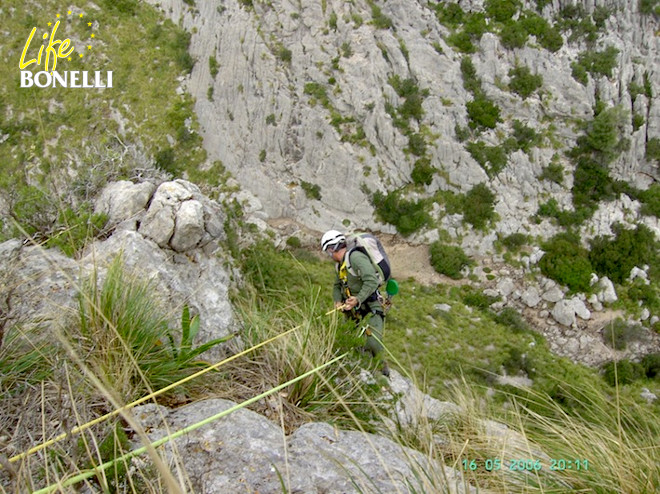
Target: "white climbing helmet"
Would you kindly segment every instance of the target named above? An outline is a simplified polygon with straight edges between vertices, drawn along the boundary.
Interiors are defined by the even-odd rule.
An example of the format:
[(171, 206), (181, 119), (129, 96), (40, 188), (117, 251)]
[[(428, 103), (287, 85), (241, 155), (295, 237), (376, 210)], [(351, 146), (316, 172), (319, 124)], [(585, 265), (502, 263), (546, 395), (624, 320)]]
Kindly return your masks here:
[(336, 230), (329, 230), (322, 236), (321, 243), (321, 247), (324, 252), (329, 248), (327, 247), (335, 246), (342, 243), (345, 243), (346, 241), (345, 235), (340, 232)]

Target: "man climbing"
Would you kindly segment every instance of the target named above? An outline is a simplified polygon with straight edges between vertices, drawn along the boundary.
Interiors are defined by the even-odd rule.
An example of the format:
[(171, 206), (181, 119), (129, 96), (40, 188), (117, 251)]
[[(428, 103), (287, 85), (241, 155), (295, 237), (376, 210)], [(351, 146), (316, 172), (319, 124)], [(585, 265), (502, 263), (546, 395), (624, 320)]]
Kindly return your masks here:
[(336, 262), (336, 277), (333, 288), (333, 298), (336, 309), (340, 309), (355, 320), (357, 324), (362, 324), (366, 337), (365, 351), (369, 352), (377, 363), (382, 363), (381, 373), (389, 377), (389, 368), (382, 355), (383, 349), (382, 341), (385, 315), (378, 294), (378, 289), (380, 283), (378, 273), (367, 254), (358, 249), (349, 249), (345, 235), (335, 230), (330, 230), (323, 235), (321, 241), (321, 248)]

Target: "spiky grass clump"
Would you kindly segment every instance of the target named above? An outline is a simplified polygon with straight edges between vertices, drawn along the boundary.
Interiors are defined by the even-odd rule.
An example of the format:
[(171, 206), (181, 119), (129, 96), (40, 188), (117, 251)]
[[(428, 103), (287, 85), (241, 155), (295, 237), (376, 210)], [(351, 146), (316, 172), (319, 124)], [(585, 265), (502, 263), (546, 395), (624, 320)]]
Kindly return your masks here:
[(179, 370), (168, 344), (169, 340), (166, 313), (159, 304), (149, 283), (124, 271), (122, 257), (117, 257), (108, 268), (104, 281), (99, 287), (97, 271), (83, 284), (79, 297), (78, 323), (72, 332), (74, 347), (92, 372), (103, 380), (105, 385), (116, 392), (126, 402), (177, 380)]

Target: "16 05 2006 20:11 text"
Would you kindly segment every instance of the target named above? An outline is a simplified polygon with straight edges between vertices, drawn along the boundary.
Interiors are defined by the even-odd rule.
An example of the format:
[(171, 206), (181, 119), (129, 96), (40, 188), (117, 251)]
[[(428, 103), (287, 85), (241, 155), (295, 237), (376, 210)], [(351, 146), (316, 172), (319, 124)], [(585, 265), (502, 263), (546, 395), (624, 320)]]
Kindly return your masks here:
[(577, 471), (584, 470), (589, 470), (589, 461), (586, 459), (571, 459), (567, 458), (549, 459), (545, 459), (543, 462), (539, 459), (524, 458), (516, 459), (486, 458), (488, 459), (466, 459), (461, 460), (462, 466), (464, 471), (475, 471), (481, 469), (488, 471), (508, 470), (509, 471), (537, 471), (548, 468), (551, 471), (560, 471), (573, 470)]

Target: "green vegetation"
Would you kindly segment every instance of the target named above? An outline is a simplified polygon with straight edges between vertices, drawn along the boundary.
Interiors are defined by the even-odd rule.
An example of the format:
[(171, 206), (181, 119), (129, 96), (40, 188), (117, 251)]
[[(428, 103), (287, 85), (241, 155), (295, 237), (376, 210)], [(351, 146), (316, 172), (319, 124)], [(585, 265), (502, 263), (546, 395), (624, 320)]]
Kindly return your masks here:
[(511, 19), (519, 10), (521, 6), (521, 2), (514, 0), (485, 0), (484, 5), (485, 11), (489, 18), (498, 22), (505, 22)]
[[(614, 389), (606, 384), (612, 372), (601, 377), (596, 372), (551, 354), (542, 336), (530, 330), (518, 312), (508, 308), (496, 314), (488, 308), (493, 301), (471, 286), (424, 286), (411, 281), (403, 283), (388, 318), (385, 340), (392, 364), (425, 388), (432, 396), (458, 404), (465, 413), (435, 421), (421, 421), (387, 430), (383, 418), (393, 403), (383, 398), (384, 379), (369, 384), (357, 378), (363, 368), (374, 371), (372, 363), (357, 352), (361, 339), (351, 323), (326, 312), (332, 305), (330, 293), (335, 274), (330, 263), (296, 245), (282, 252), (267, 242), (258, 242), (240, 253), (240, 267), (245, 279), (232, 297), (241, 321), (241, 345), (249, 348), (275, 335), (279, 339), (238, 358), (185, 389), (179, 386), (164, 404), (184, 403), (213, 393), (241, 403), (341, 354), (343, 359), (291, 385), (278, 395), (285, 432), (311, 420), (326, 421), (342, 429), (356, 429), (388, 435), (398, 444), (414, 447), (442, 465), (460, 465), (463, 458), (523, 457), (527, 450), (537, 451), (538, 458), (587, 458), (590, 466), (576, 474), (570, 470), (550, 473), (546, 464), (530, 488), (561, 491), (567, 485), (584, 490), (598, 488), (605, 492), (644, 492), (644, 486), (657, 481), (656, 453), (658, 436), (657, 409), (639, 398), (639, 384), (653, 388), (659, 368), (657, 354), (633, 366), (635, 382), (627, 383), (629, 376), (620, 364)], [(37, 339), (10, 330), (0, 347), (0, 388), (4, 393), (3, 407), (27, 406), (35, 412), (31, 427), (50, 427), (49, 411), (38, 412), (46, 395), (40, 393), (58, 381), (77, 382), (82, 375), (72, 363), (66, 375), (53, 376), (65, 355), (49, 349)], [(114, 419), (47, 450), (58, 458), (68, 458), (63, 470), (34, 458), (18, 480), (28, 480), (33, 489), (79, 472), (77, 465), (97, 466), (100, 459), (114, 459), (129, 446), (123, 430)], [(183, 338), (172, 347), (157, 317), (148, 316), (151, 303), (135, 287), (146, 286), (128, 276), (118, 289), (98, 288), (119, 303), (112, 312), (103, 311), (119, 327), (129, 320), (143, 328), (152, 327), (163, 338), (136, 346), (136, 355), (167, 356), (167, 365), (175, 368), (176, 355), (184, 355), (198, 322), (184, 308), (181, 320)], [(117, 469), (93, 481), (105, 487), (148, 484), (151, 492), (162, 492), (161, 471), (139, 465), (124, 470), (120, 461)], [(83, 421), (95, 419), (94, 409), (115, 410), (95, 389), (79, 385), (74, 389), (60, 389), (67, 400), (74, 397)], [(88, 340), (70, 335), (73, 344), (87, 348), (77, 354), (91, 357), (88, 366), (120, 370), (124, 361), (104, 362), (99, 357), (122, 356), (115, 351), (93, 352), (85, 345), (104, 347), (106, 340), (100, 337)], [(494, 479), (509, 492), (522, 480), (511, 472), (466, 471), (472, 485), (491, 488)], [(523, 441), (492, 444), (492, 437), (483, 429), (494, 421), (505, 424)], [(534, 381), (530, 387), (516, 387), (499, 380), (503, 368), (508, 376), (526, 376)], [(12, 422), (6, 430), (11, 434), (24, 432), (29, 415), (22, 422)], [(609, 462), (633, 462), (637, 468), (613, 472)], [(152, 379), (160, 365), (160, 357), (143, 363)], [(427, 471), (424, 475), (435, 479), (431, 492), (443, 485), (442, 473)], [(141, 379), (118, 380), (114, 371), (105, 380), (143, 385)], [(443, 437), (443, 452), (436, 452), (429, 439)], [(100, 318), (91, 318), (94, 327), (110, 327)], [(605, 452), (597, 439), (616, 445)], [(263, 400), (252, 405), (256, 411), (266, 410)], [(138, 328), (133, 324), (125, 330), (137, 334)], [(78, 448), (79, 456), (73, 456), (71, 448)], [(127, 492), (142, 492), (136, 486)], [(129, 293), (131, 302), (122, 306)]]
[(494, 210), (495, 194), (485, 184), (481, 183), (476, 185), (466, 193), (464, 201), (463, 215), (465, 220), (477, 229), (485, 229), (487, 225), (496, 219), (496, 215)]
[(499, 122), (503, 122), (500, 116), (500, 110), (498, 106), (484, 95), (481, 94), (474, 97), (474, 99), (466, 104), (469, 121), (469, 126), (473, 129), (494, 129)]
[(655, 183), (648, 188), (647, 190), (640, 192), (639, 199), (642, 203), (641, 214), (660, 217), (660, 184)]
[(599, 236), (592, 240), (589, 258), (596, 272), (601, 275), (605, 275), (616, 283), (623, 283), (628, 277), (632, 268), (636, 266), (640, 267), (645, 265), (658, 266), (658, 249), (659, 245), (652, 231), (644, 225), (639, 225), (634, 229), (627, 229), (615, 224), (613, 228), (615, 234), (614, 238)]
[(472, 263), (471, 259), (467, 256), (461, 248), (457, 246), (447, 245), (437, 241), (431, 244), (429, 249), (430, 255), (430, 261), (433, 268), (439, 273), (448, 276), (453, 279), (459, 279), (463, 277), (461, 271)]
[(563, 45), (563, 39), (559, 29), (556, 25), (551, 26), (546, 19), (536, 14), (528, 12), (522, 16), (519, 22), (524, 26), (528, 34), (535, 36), (542, 47), (553, 53), (558, 51)]
[(496, 176), (500, 171), (506, 167), (507, 163), (507, 153), (503, 146), (489, 146), (481, 141), (474, 141), (466, 144), (466, 148), (471, 155), (486, 171), (490, 177)]
[(276, 45), (275, 51), (276, 57), (280, 60), (286, 63), (290, 63), (292, 59), (292, 51), (284, 46), (281, 42)]
[(369, 0), (369, 4), (371, 8), (372, 21), (371, 22), (376, 28), (381, 29), (391, 29), (393, 26), (391, 19), (384, 15), (380, 7), (373, 1)]
[(210, 74), (212, 78), (215, 78), (219, 71), (219, 65), (217, 60), (215, 56), (210, 56), (209, 59), (209, 66)]
[(466, 105), (469, 121), (468, 125), (471, 129), (480, 130), (488, 128), (495, 128), (496, 124), (501, 121), (499, 107), (494, 103), (483, 93), (480, 80), (470, 57), (466, 56), (461, 59), (461, 71), (463, 78), (463, 84), (466, 90), (470, 91), (473, 95), (473, 100), (468, 102)]
[(532, 94), (543, 85), (543, 80), (541, 76), (536, 74), (532, 74), (529, 68), (525, 66), (518, 66), (508, 72), (511, 79), (509, 86), (511, 90), (521, 96), (524, 100)]
[(612, 14), (606, 7), (598, 6), (591, 15), (587, 13), (582, 5), (568, 5), (561, 8), (556, 17), (557, 25), (561, 31), (568, 33), (568, 42), (578, 42), (583, 40), (589, 45), (593, 45), (597, 40), (600, 33), (605, 28), (605, 20)]
[(79, 298), (78, 322), (68, 329), (69, 343), (78, 355), (85, 355), (85, 364), (108, 388), (116, 391), (124, 402), (129, 402), (146, 394), (155, 389), (160, 389), (192, 373), (192, 369), (197, 366), (196, 356), (227, 339), (220, 339), (209, 342), (197, 348), (193, 348), (193, 340), (197, 332), (199, 323), (198, 318), (190, 318), (188, 309), (184, 308), (182, 318), (182, 330), (180, 340), (176, 340), (168, 328), (164, 310), (157, 302), (151, 286), (137, 275), (125, 272), (122, 257), (117, 257), (111, 265), (100, 288), (96, 273), (83, 285)]
[[(530, 36), (534, 36), (539, 44), (544, 48), (552, 52), (558, 51), (563, 46), (563, 39), (560, 30), (560, 23), (551, 25), (542, 17), (530, 11), (522, 10), (522, 3), (514, 0), (489, 0), (484, 4), (485, 12), (464, 12), (458, 3), (437, 3), (434, 7), (438, 20), (452, 31), (447, 41), (461, 53), (470, 54), (476, 52), (478, 43), (485, 32), (494, 32), (498, 34), (504, 47), (510, 49), (523, 48), (527, 42)], [(517, 21), (512, 19), (517, 15)]]
[(424, 114), (422, 104), (424, 99), (429, 93), (429, 89), (420, 90), (415, 80), (410, 78), (402, 80), (398, 75), (393, 75), (388, 81), (395, 90), (398, 96), (404, 99), (404, 102), (397, 110), (398, 121), (394, 123), (400, 128), (405, 128), (410, 119), (415, 119), (418, 123), (422, 118)]
[(520, 250), (523, 246), (529, 243), (529, 236), (522, 233), (515, 233), (507, 236), (502, 239), (502, 243), (509, 251), (516, 252)]
[(503, 46), (508, 49), (511, 50), (518, 48), (522, 48), (525, 46), (529, 36), (524, 24), (520, 22), (510, 21), (506, 21), (502, 27), (500, 33), (500, 40)]
[(617, 362), (613, 361), (607, 363), (602, 367), (603, 371), (603, 376), (605, 380), (610, 386), (614, 387), (618, 385), (624, 385), (632, 383), (640, 379), (644, 374), (644, 368), (638, 363), (632, 362), (629, 360), (624, 359)]
[(623, 151), (629, 147), (629, 140), (624, 137), (626, 117), (620, 106), (600, 110), (592, 121), (585, 124), (585, 134), (577, 138), (577, 144), (568, 154), (576, 166), (574, 174), (573, 195), (573, 203), (575, 210), (572, 223), (579, 224), (593, 214), (599, 201), (613, 199), (618, 193), (629, 191), (625, 184), (615, 181), (610, 177), (608, 168), (610, 163)]
[(414, 184), (419, 185), (430, 185), (432, 181), (433, 177), (436, 172), (436, 168), (431, 165), (430, 159), (423, 157), (416, 160), (411, 175)]
[(400, 190), (396, 190), (385, 195), (378, 191), (372, 195), (372, 203), (374, 207), (377, 218), (382, 221), (394, 225), (403, 236), (407, 236), (430, 224), (431, 219), (426, 209), (426, 205), (424, 201), (412, 201), (403, 198)]
[(544, 275), (566, 286), (573, 292), (588, 292), (590, 288), (590, 279), (594, 270), (589, 260), (588, 251), (581, 246), (580, 239), (576, 234), (568, 233), (560, 233), (541, 245), (545, 253), (539, 262), (539, 267)]
[(304, 89), (304, 94), (311, 96), (310, 104), (313, 106), (318, 102), (326, 109), (331, 109), (332, 107), (325, 87), (319, 83), (314, 82), (310, 82), (305, 84)]
[(617, 58), (620, 51), (613, 46), (609, 46), (602, 51), (585, 51), (578, 56), (578, 60), (571, 65), (573, 72), (573, 77), (584, 85), (587, 83), (586, 73), (590, 73), (592, 77), (603, 76), (611, 78), (613, 69), (617, 66)]
[(647, 141), (646, 146), (646, 159), (650, 161), (655, 161), (660, 163), (660, 138), (654, 137)]
[(639, 340), (642, 334), (642, 330), (641, 326), (627, 322), (620, 318), (614, 320), (609, 322), (603, 329), (603, 337), (605, 344), (606, 344), (615, 350), (625, 350), (631, 342)]
[(645, 15), (649, 15), (653, 14), (658, 15), (660, 12), (659, 0), (639, 0), (639, 9), (641, 13)]
[(321, 200), (321, 187), (317, 184), (313, 184), (302, 180), (300, 184), (307, 198), (310, 199)]
[(555, 183), (559, 185), (563, 185), (564, 175), (564, 169), (562, 165), (556, 162), (546, 165), (538, 179), (544, 180), (548, 180)]

